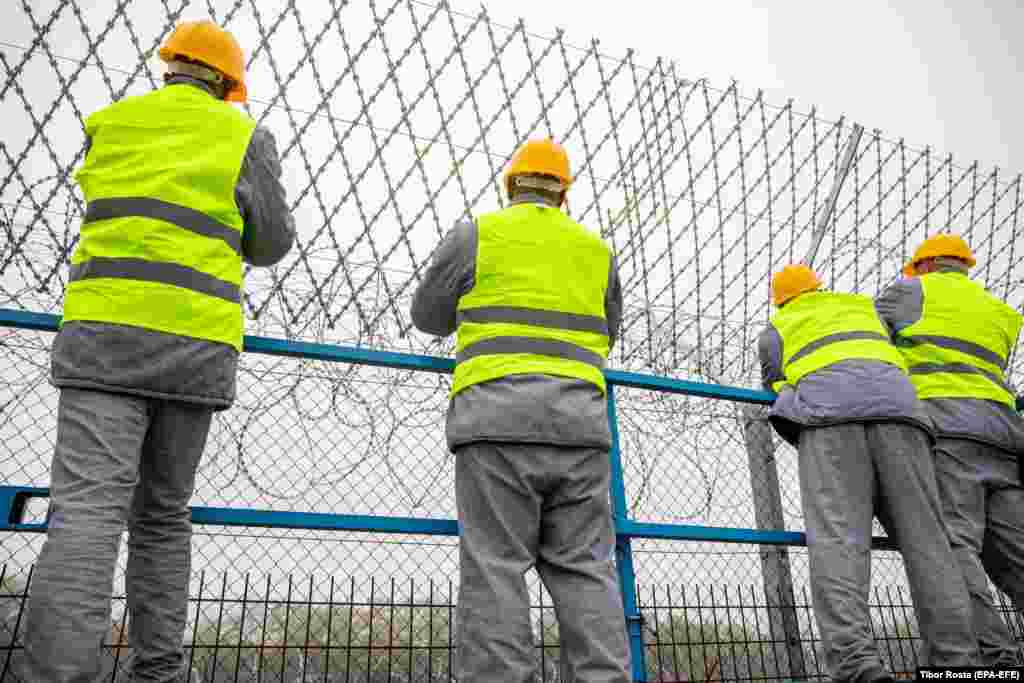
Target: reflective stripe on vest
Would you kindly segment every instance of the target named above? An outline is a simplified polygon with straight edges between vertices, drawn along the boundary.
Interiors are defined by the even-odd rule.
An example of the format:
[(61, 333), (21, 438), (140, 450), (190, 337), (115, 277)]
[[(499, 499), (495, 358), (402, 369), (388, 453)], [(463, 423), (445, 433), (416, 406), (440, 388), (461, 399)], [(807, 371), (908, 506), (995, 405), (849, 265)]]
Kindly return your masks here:
[(771, 322), (782, 338), (784, 381), (774, 383), (773, 389), (778, 392), (784, 384), (795, 385), (808, 374), (844, 360), (878, 360), (906, 369), (902, 357), (890, 342), (884, 326), (878, 317), (871, 299), (861, 295), (826, 292), (812, 292), (796, 298), (777, 312)]
[(1013, 407), (1016, 400), (1005, 379), (1007, 360), (1020, 332), (1022, 316), (962, 273), (939, 272), (920, 276), (923, 302), (921, 319), (900, 331), (897, 336), (897, 345), (907, 362), (912, 382), (920, 398), (969, 398), (993, 400)]
[(604, 309), (611, 254), (604, 242), (557, 209), (533, 204), (521, 204), (478, 218), (478, 241), (474, 288), (460, 299), (457, 313), (458, 337), (452, 395), (474, 384), (516, 374), (546, 374), (586, 380), (605, 390), (603, 371), (608, 353), (608, 326)]
[(489, 306), (462, 310), (457, 312), (457, 325), (464, 322), (479, 323), (503, 323), (518, 324), (594, 333), (609, 336), (607, 321), (602, 317), (554, 311), (549, 311), (508, 306)]
[(235, 200), (235, 185), (256, 122), (198, 88), (185, 84), (168, 86), (143, 96), (126, 98), (90, 116), (85, 126), (92, 143), (84, 165), (75, 176), (87, 201), (79, 245), (72, 256), (63, 319), (113, 323), (228, 344), (241, 351), (243, 327), (241, 305), (243, 220)]
[(165, 284), (222, 299), (235, 304), (240, 304), (240, 291), (238, 286), (193, 269), (172, 263), (130, 258), (115, 258), (95, 257), (70, 266), (69, 281), (76, 282), (93, 278), (134, 280)]
[(202, 213), (191, 208), (174, 204), (156, 199), (141, 197), (119, 197), (94, 200), (88, 204), (83, 222), (87, 223), (118, 218), (139, 217), (153, 218), (172, 224), (196, 234), (223, 241), (237, 254), (241, 255), (241, 231), (222, 224)]

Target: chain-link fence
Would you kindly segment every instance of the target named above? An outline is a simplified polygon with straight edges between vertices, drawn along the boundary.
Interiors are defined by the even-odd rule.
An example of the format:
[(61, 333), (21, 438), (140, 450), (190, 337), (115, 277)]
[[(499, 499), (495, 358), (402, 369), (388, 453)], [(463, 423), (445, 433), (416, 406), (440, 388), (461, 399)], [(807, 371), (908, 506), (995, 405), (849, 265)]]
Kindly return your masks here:
[[(975, 276), (1016, 308), (1024, 297), (1023, 249), (1017, 248), (1022, 181), (868, 131), (861, 137), (850, 121), (767, 102), (759, 91), (689, 79), (672, 61), (603, 54), (600, 44), (496, 22), (485, 12), (413, 0), (167, 0), (90, 6), (78, 0), (18, 0), (0, 27), (0, 307), (58, 312), (84, 203), (71, 177), (84, 155), (83, 118), (114, 99), (146, 92), (161, 82), (156, 47), (179, 18), (211, 17), (229, 27), (247, 49), (251, 115), (276, 134), (299, 234), (293, 254), (275, 268), (247, 272), (244, 303), (248, 333), (438, 355), (449, 355), (452, 345), (409, 329), (408, 298), (439, 239), (456, 219), (503, 205), (499, 173), (520, 141), (550, 133), (569, 147), (576, 176), (568, 211), (607, 239), (617, 254), (627, 300), (623, 336), (610, 358), (612, 367), (730, 385), (758, 385), (753, 340), (767, 318), (769, 273), (808, 252), (816, 225), (824, 229), (816, 263), (830, 287), (873, 294), (892, 280), (911, 249), (927, 235), (949, 227), (967, 236), (979, 258)], [(195, 503), (204, 505), (448, 518), (454, 515), (451, 459), (442, 442), (447, 376), (246, 354), (241, 365), (237, 407), (217, 417), (200, 474)], [(777, 478), (776, 526), (802, 528), (793, 452), (768, 435), (771, 472), (749, 457), (748, 420), (740, 407), (725, 402), (638, 390), (620, 390), (618, 401), (629, 510), (637, 520), (743, 527), (764, 526), (756, 493)], [(351, 579), (364, 591), (372, 580), (446, 582), (457, 568), (455, 539), (205, 527), (194, 538), (197, 571), (232, 572), (225, 595), (240, 595), (243, 576), (326, 575)], [(46, 485), (54, 437), (56, 393), (47, 383), (49, 335), (0, 329), (0, 476), (6, 484)], [(735, 587), (763, 584), (764, 554), (756, 547), (634, 541), (637, 577), (642, 586), (687, 581)], [(34, 535), (4, 534), (2, 559), (14, 573), (27, 571), (39, 547)], [(791, 550), (789, 580), (798, 592), (806, 582), (806, 564)], [(894, 561), (875, 575), (881, 585), (902, 585), (902, 567)], [(827, 209), (848, 149), (851, 162), (831, 212)]]

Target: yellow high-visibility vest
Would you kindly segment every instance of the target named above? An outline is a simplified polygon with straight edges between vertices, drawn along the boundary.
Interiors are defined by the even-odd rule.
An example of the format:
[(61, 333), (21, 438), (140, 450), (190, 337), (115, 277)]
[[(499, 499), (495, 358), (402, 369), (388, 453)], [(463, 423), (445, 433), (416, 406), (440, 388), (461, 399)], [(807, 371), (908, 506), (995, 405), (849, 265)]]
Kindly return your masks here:
[(511, 375), (538, 373), (586, 380), (605, 391), (603, 370), (609, 352), (609, 333), (605, 310), (605, 296), (608, 284), (611, 253), (605, 242), (556, 208), (524, 203), (479, 217), (474, 289), (458, 300), (456, 364), (452, 396), (469, 386)]
[(906, 360), (911, 380), (920, 399), (943, 398), (968, 398), (992, 400), (1014, 407), (1017, 400), (1006, 384), (1005, 373), (1008, 358), (1016, 342), (1022, 326), (1022, 315), (961, 273), (939, 272), (921, 276), (923, 307), (921, 319), (897, 333), (897, 346)]
[(806, 375), (841, 361), (855, 359), (878, 360), (906, 370), (906, 365), (898, 350), (891, 343), (885, 327), (877, 315), (872, 300), (863, 295), (828, 292), (811, 292), (799, 296), (782, 307), (771, 320), (783, 341), (783, 371), (786, 378), (773, 384), (773, 390), (777, 392), (786, 384), (794, 386)]
[(92, 143), (84, 165), (75, 176), (87, 200), (80, 241), (72, 257), (62, 322), (91, 321), (125, 325), (227, 344), (241, 351), (243, 331), (241, 303), (243, 219), (235, 202), (235, 187), (255, 124), (251, 118), (192, 85), (171, 85), (142, 96), (124, 99), (90, 116), (85, 126)]

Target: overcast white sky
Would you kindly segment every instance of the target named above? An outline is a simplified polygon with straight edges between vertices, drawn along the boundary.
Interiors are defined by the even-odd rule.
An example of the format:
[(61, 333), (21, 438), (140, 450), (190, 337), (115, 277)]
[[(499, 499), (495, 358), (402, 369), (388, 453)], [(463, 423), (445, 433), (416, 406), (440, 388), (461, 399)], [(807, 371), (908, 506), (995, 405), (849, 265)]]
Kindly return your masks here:
[[(763, 88), (769, 101), (780, 104), (791, 96), (802, 111), (816, 105), (823, 116), (833, 119), (843, 114), (892, 138), (905, 137), (911, 145), (929, 144), (940, 154), (952, 153), (962, 166), (979, 159), (983, 167), (995, 165), (1010, 173), (1024, 172), (1024, 99), (1020, 75), (1024, 62), (1024, 3), (1016, 0), (716, 0), (712, 2), (672, 2), (668, 0), (630, 0), (626, 2), (519, 0), (513, 3), (482, 0), (492, 17), (512, 24), (521, 15), (530, 29), (563, 27), (572, 43), (583, 44), (596, 36), (607, 51), (616, 54), (635, 47), (639, 64), (650, 64), (660, 55), (675, 62), (682, 76), (707, 77), (719, 87), (735, 77), (746, 89)], [(455, 0), (453, 7), (473, 12), (476, 4)]]

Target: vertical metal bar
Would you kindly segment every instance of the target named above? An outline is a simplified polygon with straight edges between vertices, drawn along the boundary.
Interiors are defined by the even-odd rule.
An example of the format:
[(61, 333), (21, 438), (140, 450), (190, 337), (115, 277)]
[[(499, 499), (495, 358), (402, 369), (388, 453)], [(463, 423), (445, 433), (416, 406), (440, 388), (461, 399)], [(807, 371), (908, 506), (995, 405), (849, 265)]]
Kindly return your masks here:
[[(903, 622), (907, 627), (907, 631), (906, 638), (911, 655), (909, 665), (912, 671), (922, 665), (918, 652), (918, 640), (914, 635), (913, 629), (910, 628), (911, 623), (917, 621), (916, 612), (909, 611), (907, 598), (903, 596), (901, 586), (896, 586)], [(902, 654), (903, 648), (901, 644), (900, 649)], [(920, 632), (920, 627), (918, 622), (918, 632)]]
[(410, 617), (409, 626), (409, 663), (408, 676), (412, 681), (415, 667), (414, 660), (415, 647), (414, 643), (415, 625), (415, 618), (417, 606), (415, 604), (415, 593), (414, 580), (410, 577), (410, 602), (409, 613)]
[(189, 651), (188, 670), (190, 673), (194, 664), (196, 634), (199, 628), (200, 620), (202, 617), (201, 605), (202, 601), (202, 596), (205, 583), (205, 570), (201, 570), (200, 574), (199, 589), (196, 602), (196, 616), (193, 629), (193, 634), (192, 643)]
[(432, 577), (429, 582), (428, 613), (427, 668), (427, 681), (433, 680), (433, 658), (434, 604), (434, 581)]
[[(751, 602), (751, 607), (753, 610), (753, 615), (755, 627), (755, 631), (758, 635), (762, 633), (761, 626), (758, 614), (759, 607), (756, 592), (753, 586), (750, 586)], [(759, 643), (759, 651), (761, 662), (761, 671), (768, 676), (768, 666), (765, 657), (765, 651), (764, 640)], [(772, 641), (772, 637), (769, 633), (769, 645), (773, 654), (775, 665), (772, 675), (779, 675), (780, 671), (778, 664), (778, 658), (775, 652), (775, 645)]]
[(248, 600), (250, 573), (246, 572), (242, 600), (242, 612), (239, 624), (239, 629), (238, 648), (236, 657), (235, 674), (233, 683), (238, 683), (240, 673), (242, 652), (243, 652), (246, 613)]
[(289, 573), (288, 578), (288, 585), (286, 597), (284, 625), (281, 649), (282, 655), (280, 675), (283, 681), (286, 670), (289, 656), (288, 649), (290, 618), (290, 614), (292, 606), (293, 574)]
[(616, 534), (617, 565), (625, 617), (629, 635), (633, 675), (634, 681), (643, 683), (647, 680), (643, 639), (643, 618), (637, 604), (635, 572), (630, 537), (619, 534), (623, 522), (627, 521), (628, 514), (615, 399), (613, 385), (609, 384), (607, 390), (608, 415), (611, 438), (610, 462), (611, 466), (611, 482), (610, 489)]
[(350, 580), (349, 615), (346, 646), (345, 679), (346, 683), (351, 680), (351, 666), (352, 654), (353, 630), (355, 626), (355, 604), (354, 595), (355, 577), (351, 575)]
[(543, 586), (538, 586), (539, 629), (540, 633), (540, 652), (539, 650), (541, 678), (542, 683), (547, 683), (548, 679), (547, 674), (547, 670), (546, 651), (545, 647), (546, 641), (546, 635), (544, 615), (543, 590)]
[[(18, 611), (14, 626), (11, 633), (11, 639), (6, 654), (5, 661), (0, 680), (6, 680), (8, 672), (16, 645), (18, 634), (28, 598), (28, 594), (34, 569), (34, 565), (29, 572), (25, 587), (20, 597)], [(4, 580), (7, 576), (8, 565), (4, 564), (2, 570), (0, 570), (0, 585), (2, 585)]]
[[(898, 618), (897, 615), (897, 604), (894, 600), (892, 594), (891, 586), (886, 586), (886, 597), (888, 602), (887, 606), (889, 610), (892, 621), (893, 629), (891, 637), (896, 642), (896, 650), (899, 654), (900, 660), (899, 668), (897, 669), (895, 658), (895, 653), (891, 669), (892, 673), (901, 672), (905, 672), (910, 670), (910, 661), (913, 657), (913, 648), (911, 644), (911, 656), (908, 658), (904, 645), (904, 637), (901, 633), (901, 623)], [(905, 619), (902, 624), (907, 630), (907, 636), (911, 634), (910, 625)], [(884, 616), (882, 620), (883, 628), (883, 634), (885, 634)]]
[(686, 647), (688, 668), (687, 670), (688, 680), (694, 680), (696, 675), (696, 670), (694, 667), (694, 647), (693, 626), (688, 609), (689, 608), (685, 586), (680, 586), (681, 597), (682, 601), (684, 630), (684, 642)]
[[(764, 590), (772, 641), (785, 643), (788, 655), (789, 669), (785, 674), (794, 679), (806, 677), (806, 668), (800, 638), (788, 547), (762, 545), (759, 550)], [(781, 529), (785, 527), (777, 468), (772, 447), (771, 429), (764, 408), (750, 405), (743, 411), (743, 426), (756, 524), (759, 530)]]
[[(653, 637), (654, 653), (654, 658), (657, 663), (657, 679), (660, 680), (665, 677), (665, 670), (662, 651), (664, 644), (662, 637), (661, 621), (659, 616), (657, 595), (655, 586), (650, 587), (652, 599), (648, 609), (653, 613), (654, 629)], [(642, 603), (637, 606), (642, 608)]]
[(333, 617), (335, 606), (334, 598), (335, 592), (335, 580), (333, 574), (330, 578), (329, 588), (328, 607), (325, 645), (324, 666), (323, 664), (324, 683), (326, 683), (330, 675), (331, 662), (333, 649), (332, 639), (333, 629)]
[(852, 132), (847, 142), (839, 168), (830, 192), (819, 214), (812, 238), (811, 245), (804, 260), (805, 264), (812, 267), (820, 245), (834, 212), (838, 197), (851, 166), (864, 129), (860, 124), (854, 124)]
[(264, 597), (264, 606), (262, 623), (260, 637), (260, 644), (258, 658), (258, 683), (262, 683), (263, 677), (265, 651), (267, 643), (267, 621), (269, 617), (270, 608), (270, 604), (269, 600), (271, 587), (271, 577), (269, 573), (266, 579), (266, 583)]
[[(879, 626), (881, 630), (881, 635), (880, 637), (875, 627), (874, 619), (870, 618), (871, 610), (871, 606), (869, 603), (869, 624), (876, 647), (881, 653), (882, 648), (878, 646), (878, 640), (883, 640), (885, 647), (885, 651), (888, 655), (890, 671), (895, 672), (896, 660), (892, 647), (892, 640), (888, 635), (885, 620), (885, 604), (883, 602), (877, 585), (874, 589), (876, 608), (879, 615)], [(896, 627), (895, 613), (893, 614), (894, 631)]]
[(802, 587), (802, 605), (804, 608), (810, 633), (810, 649), (814, 662), (816, 676), (821, 676), (822, 672), (821, 663), (818, 658), (818, 643), (821, 639), (820, 629), (815, 638), (815, 633), (814, 626), (815, 622), (811, 600), (808, 596), (806, 586)]
[(724, 645), (722, 629), (719, 622), (719, 615), (718, 602), (714, 596), (714, 584), (708, 585), (709, 593), (709, 605), (711, 608), (711, 620), (713, 624), (714, 632), (715, 660), (715, 669), (706, 677), (710, 680), (715, 680), (714, 675), (718, 674), (720, 680), (725, 680), (726, 676), (725, 668), (723, 664), (722, 646)]
[(712, 680), (708, 670), (708, 645), (703, 614), (700, 587), (699, 585), (695, 587), (695, 597), (696, 599), (695, 608), (697, 612), (699, 633), (700, 651), (700, 664), (701, 668), (700, 675), (701, 679), (708, 680)]
[(393, 666), (392, 662), (394, 654), (394, 633), (395, 611), (395, 579), (392, 575), (390, 585), (390, 593), (388, 613), (389, 614), (388, 625), (387, 668), (387, 677), (388, 683), (391, 683), (393, 676)]
[[(674, 616), (675, 604), (672, 598), (671, 589), (671, 584), (665, 586), (666, 603), (669, 611), (669, 623), (672, 652), (673, 669), (671, 673), (673, 677), (679, 677), (680, 673), (678, 654), (678, 645), (677, 634)], [(688, 638), (684, 635), (684, 642), (688, 642)], [(684, 619), (684, 630), (686, 624)]]
[(454, 591), (452, 582), (449, 578), (449, 587), (447, 604), (448, 614), (448, 625), (447, 623), (449, 645), (448, 648), (448, 675), (449, 679), (454, 678), (453, 667), (453, 658), (457, 644), (453, 641), (457, 638), (453, 636), (453, 630), (454, 618), (453, 603)]
[(127, 604), (122, 612), (120, 623), (117, 627), (116, 641), (112, 643), (113, 657), (113, 664), (111, 672), (110, 682), (114, 683), (118, 676), (118, 668), (120, 664), (121, 647), (121, 643), (123, 639), (128, 618)]
[(312, 613), (314, 596), (314, 577), (310, 573), (309, 580), (309, 584), (307, 596), (307, 603), (306, 626), (304, 637), (302, 673), (303, 680), (305, 680), (306, 674), (309, 667), (309, 648), (311, 632)]
[[(753, 665), (753, 657), (751, 651), (751, 632), (746, 621), (747, 612), (743, 604), (742, 588), (736, 587), (737, 604), (734, 605), (739, 612), (741, 622), (739, 626), (741, 630), (743, 650), (747, 667), (746, 676), (753, 677), (754, 666)], [(725, 589), (727, 601), (727, 610), (729, 605), (728, 590), (728, 585)], [(730, 629), (733, 621), (730, 617)], [(734, 654), (736, 648), (734, 644)]]
[(223, 616), (225, 604), (227, 572), (222, 573), (222, 585), (220, 601), (218, 612), (217, 624), (215, 632), (215, 639), (212, 658), (213, 668), (211, 675), (211, 680), (216, 680), (216, 676), (218, 667), (219, 649), (219, 645), (223, 623)]
[(374, 673), (373, 658), (373, 628), (374, 618), (375, 596), (375, 578), (371, 577), (370, 585), (369, 616), (368, 636), (367, 659), (367, 669), (368, 675)]

